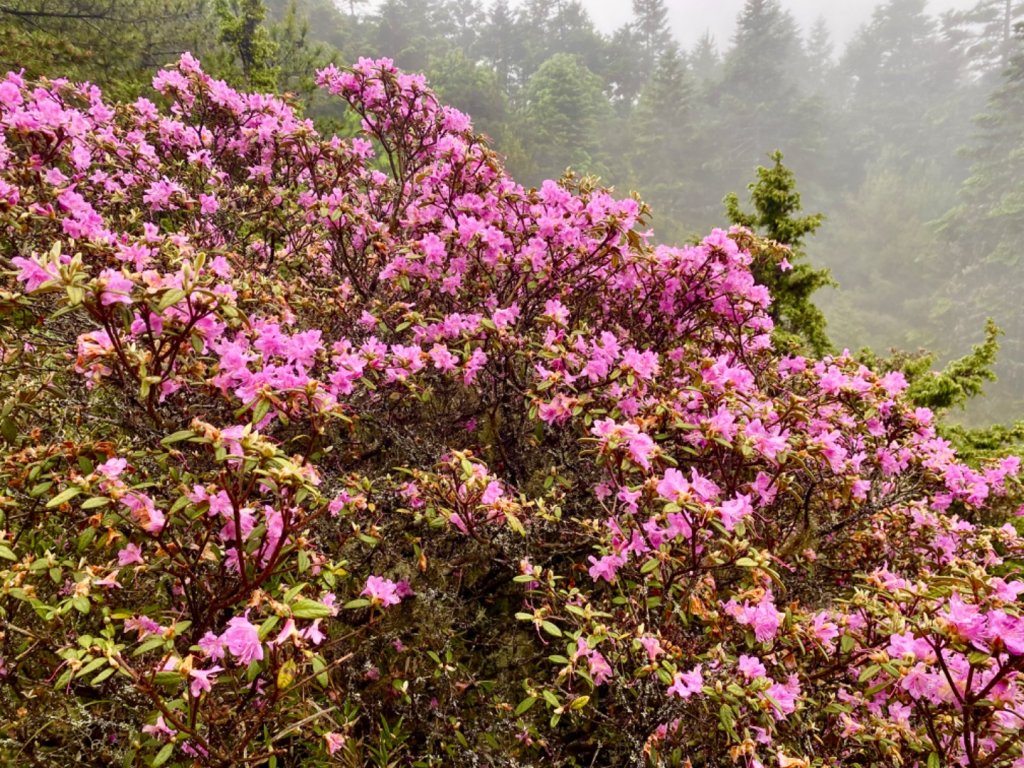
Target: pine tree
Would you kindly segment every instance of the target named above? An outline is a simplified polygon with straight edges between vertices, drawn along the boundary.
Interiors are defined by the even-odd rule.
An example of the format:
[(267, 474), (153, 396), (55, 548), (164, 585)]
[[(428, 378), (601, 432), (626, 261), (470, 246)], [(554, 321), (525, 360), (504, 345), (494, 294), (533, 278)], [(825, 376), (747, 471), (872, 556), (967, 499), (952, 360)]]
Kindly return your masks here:
[(496, 0), (489, 9), (478, 42), (480, 58), (494, 69), (499, 86), (507, 93), (511, 93), (523, 82), (521, 66), (524, 54), (523, 40), (516, 18), (511, 8), (509, 0)]
[(944, 162), (951, 176), (959, 172), (956, 150), (968, 136), (969, 116), (962, 107), (961, 98), (964, 85), (962, 62), (951, 41), (940, 36), (938, 24), (926, 11), (926, 0), (888, 0), (876, 8), (869, 24), (862, 28), (848, 46), (842, 61), (842, 68), (852, 95), (848, 111), (857, 120), (851, 143), (857, 163), (862, 166), (871, 158), (878, 158), (888, 145), (894, 149), (893, 158), (902, 162), (905, 171), (921, 159), (937, 159)]
[(101, 86), (107, 95), (117, 99), (133, 99), (149, 87), (154, 70), (172, 61), (186, 50), (201, 54), (208, 50), (208, 10), (206, 0), (134, 0), (130, 3), (105, 0), (2, 0), (0, 6), (0, 71), (23, 70), (28, 77), (60, 75), (76, 81), (88, 81)]
[(765, 152), (777, 147), (798, 160), (817, 148), (817, 136), (805, 132), (805, 128), (815, 127), (814, 104), (805, 104), (800, 94), (799, 85), (803, 63), (797, 26), (792, 17), (777, 0), (747, 0), (738, 19), (732, 47), (725, 57), (722, 80), (711, 94), (714, 104), (711, 128), (719, 150), (707, 161), (717, 177), (712, 180), (723, 191), (736, 188), (746, 176), (749, 168), (759, 162)]
[(801, 201), (793, 172), (782, 164), (783, 154), (777, 150), (770, 155), (772, 167), (757, 167), (757, 180), (748, 186), (754, 211), (748, 214), (742, 210), (737, 196), (731, 192), (724, 200), (730, 223), (751, 229), (782, 245), (789, 247), (788, 263), (769, 262), (753, 266), (755, 278), (770, 289), (773, 300), (771, 312), (781, 341), (803, 342), (817, 356), (830, 352), (831, 344), (825, 331), (826, 319), (820, 309), (812, 302), (811, 297), (819, 288), (834, 284), (827, 270), (815, 268), (807, 263), (803, 247), (806, 238), (818, 230), (825, 218), (819, 213), (800, 217)]
[(721, 60), (714, 37), (708, 30), (699, 38), (689, 56), (690, 68), (698, 83), (705, 84), (719, 76), (721, 64)]
[(603, 92), (601, 80), (573, 56), (559, 52), (547, 60), (530, 79), (526, 88), (526, 119), (531, 138), (534, 173), (530, 175), (535, 182), (545, 178), (558, 178), (569, 165), (577, 172), (603, 174), (605, 170), (601, 141), (601, 125), (610, 115), (610, 107)]
[(827, 21), (823, 16), (819, 16), (814, 22), (808, 35), (804, 48), (804, 55), (806, 62), (805, 74), (803, 84), (806, 91), (813, 94), (826, 94), (829, 90), (829, 83), (831, 76), (835, 69), (834, 54), (834, 47)]
[(696, 88), (677, 45), (671, 43), (660, 57), (653, 73), (640, 96), (637, 106), (630, 120), (632, 143), (629, 154), (631, 184), (642, 191), (643, 197), (653, 208), (655, 224), (660, 237), (668, 241), (678, 241), (690, 234), (686, 226), (696, 227), (694, 210), (704, 193), (696, 182), (699, 174), (699, 152), (695, 152), (696, 130)]
[(961, 31), (960, 43), (973, 71), (986, 75), (999, 75), (1009, 66), (1017, 44), (1013, 31), (1016, 24), (1024, 19), (1024, 3), (1017, 0), (980, 0), (972, 7), (963, 11), (951, 13), (948, 23)]
[(262, 0), (216, 0), (215, 10), (219, 25), (219, 41), (226, 47), (230, 58), (237, 62), (244, 86), (258, 90), (274, 91), (278, 86), (277, 47), (265, 23), (267, 10)]
[[(959, 204), (943, 219), (943, 233), (949, 240), (949, 253), (953, 255), (946, 266), (951, 276), (947, 293), (956, 300), (960, 320), (957, 335), (962, 339), (986, 317), (992, 316), (1006, 332), (1006, 354), (997, 369), (1000, 374), (1000, 393), (1014, 398), (1018, 405), (1023, 405), (1020, 392), (1024, 382), (1024, 315), (1017, 292), (1007, 287), (1019, 285), (1024, 276), (1024, 261), (1019, 244), (1024, 240), (1024, 51), (1012, 57), (1001, 86), (992, 94), (985, 113), (977, 118), (978, 136), (966, 155), (972, 163), (970, 174), (961, 189)], [(1024, 24), (1017, 27), (1018, 40), (1024, 40)]]
[(441, 10), (439, 0), (385, 0), (380, 6), (375, 17), (376, 28), (374, 38), (376, 53), (394, 59), (398, 65), (410, 71), (424, 71), (427, 67), (431, 56), (444, 50), (447, 46), (442, 39), (439, 17)]
[(649, 72), (672, 42), (672, 35), (668, 22), (668, 11), (664, 0), (632, 0), (633, 27), (638, 54)]

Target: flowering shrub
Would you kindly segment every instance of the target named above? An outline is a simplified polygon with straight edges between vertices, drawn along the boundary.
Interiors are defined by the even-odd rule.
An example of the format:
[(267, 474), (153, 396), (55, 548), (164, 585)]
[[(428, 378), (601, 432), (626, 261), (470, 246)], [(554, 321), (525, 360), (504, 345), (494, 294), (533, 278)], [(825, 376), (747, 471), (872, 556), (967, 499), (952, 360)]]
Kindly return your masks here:
[(386, 59), (320, 72), (320, 85), (347, 102), (362, 121), (359, 136), (324, 139), (278, 98), (234, 92), (187, 56), (153, 81), (162, 103), (107, 104), (95, 87), (9, 75), (0, 86), (0, 255), (7, 270), (2, 306), (0, 565), (0, 755), (41, 764), (244, 765), (453, 765), (1024, 766), (1024, 621), (1020, 612), (1022, 539), (1011, 524), (1019, 463), (1013, 458), (971, 469), (936, 434), (930, 412), (906, 404), (902, 374), (877, 375), (845, 356), (813, 360), (774, 352), (768, 293), (750, 270), (781, 262), (785, 252), (739, 228), (681, 249), (650, 244), (642, 205), (571, 177), (530, 191), (513, 182), (461, 113), (438, 104), (420, 77), (398, 73)]

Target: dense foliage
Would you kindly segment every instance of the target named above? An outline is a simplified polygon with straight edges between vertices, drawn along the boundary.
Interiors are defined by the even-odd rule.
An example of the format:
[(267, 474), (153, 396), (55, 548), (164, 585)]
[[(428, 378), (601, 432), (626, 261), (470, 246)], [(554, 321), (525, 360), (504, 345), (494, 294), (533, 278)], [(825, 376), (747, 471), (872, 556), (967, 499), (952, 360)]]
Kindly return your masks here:
[(0, 479), (0, 756), (7, 762), (41, 765), (390, 765), (1021, 766), (1024, 705), (1023, 541), (1011, 524), (1020, 462), (1012, 456), (971, 469), (936, 432), (932, 413), (907, 401), (903, 373), (876, 374), (847, 355), (807, 359), (773, 347), (770, 291), (753, 277), (782, 267), (789, 250), (737, 227), (681, 249), (652, 243), (642, 204), (573, 178), (527, 190), (512, 180), (460, 111), (441, 106), (420, 78), (381, 60), (320, 71), (319, 83), (360, 117), (356, 134), (325, 138), (277, 97), (236, 92), (187, 56), (153, 80), (160, 99), (109, 104), (96, 87), (10, 75), (0, 84), (0, 317)]

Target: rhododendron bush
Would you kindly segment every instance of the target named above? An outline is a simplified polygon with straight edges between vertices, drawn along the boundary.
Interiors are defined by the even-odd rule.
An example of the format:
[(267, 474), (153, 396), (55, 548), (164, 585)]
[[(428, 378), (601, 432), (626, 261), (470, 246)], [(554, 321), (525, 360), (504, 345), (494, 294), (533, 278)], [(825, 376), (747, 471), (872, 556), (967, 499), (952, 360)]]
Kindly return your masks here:
[(681, 248), (652, 245), (642, 204), (572, 177), (527, 190), (513, 182), (461, 113), (439, 105), (420, 77), (398, 73), (387, 60), (320, 72), (319, 81), (362, 120), (358, 136), (324, 138), (276, 97), (235, 93), (188, 56), (153, 80), (160, 99), (112, 105), (92, 86), (7, 76), (0, 86), (0, 257), (3, 261), (0, 477), (0, 755), (17, 765), (363, 765), (1024, 766), (1023, 542), (1013, 526), (1018, 460), (968, 468), (937, 434), (930, 412), (906, 404), (902, 374), (877, 375), (844, 355), (815, 361), (773, 348), (769, 293), (751, 278), (751, 265), (781, 264), (785, 251), (738, 228)]

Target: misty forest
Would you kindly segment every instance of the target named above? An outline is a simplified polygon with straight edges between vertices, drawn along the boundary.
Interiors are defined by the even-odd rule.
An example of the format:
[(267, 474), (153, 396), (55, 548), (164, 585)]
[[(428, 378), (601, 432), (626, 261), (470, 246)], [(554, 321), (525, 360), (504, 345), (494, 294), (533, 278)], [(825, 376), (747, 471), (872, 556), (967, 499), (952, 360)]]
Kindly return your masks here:
[(555, 766), (1024, 768), (1024, 302), (1024, 1), (982, 0), (938, 13), (924, 0), (879, 0), (857, 29), (837, 39), (827, 16), (802, 26), (783, 0), (744, 0), (729, 37), (678, 39), (666, 0), (632, 0), (629, 20), (609, 31), (573, 0), (0, 0), (0, 201), (0, 766)]

